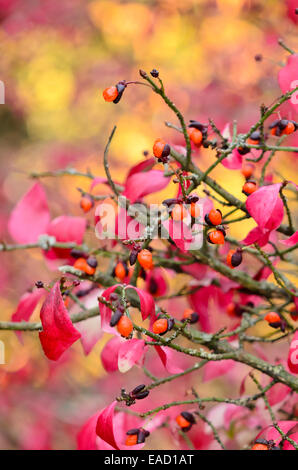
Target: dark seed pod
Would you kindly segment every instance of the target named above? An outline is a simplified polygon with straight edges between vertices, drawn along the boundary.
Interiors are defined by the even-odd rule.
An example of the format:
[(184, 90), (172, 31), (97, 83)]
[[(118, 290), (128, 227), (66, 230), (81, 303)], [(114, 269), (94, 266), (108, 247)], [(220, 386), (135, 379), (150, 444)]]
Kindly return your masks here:
[(118, 294), (116, 293), (111, 293), (110, 298), (109, 296), (109, 300), (113, 302), (113, 301), (117, 301), (118, 299)]
[(193, 312), (190, 317), (190, 324), (196, 323), (199, 319), (199, 314), (197, 312)]
[(70, 251), (71, 258), (72, 257), (76, 259), (81, 258), (81, 257), (86, 258), (86, 254), (82, 251), (78, 249), (74, 248)]
[(167, 207), (169, 207), (176, 204), (177, 202), (177, 198), (169, 198), (171, 199), (167, 199), (162, 202), (162, 204), (166, 206)]
[(151, 77), (158, 78), (159, 74), (158, 70), (154, 69), (149, 73), (153, 76)]
[(134, 395), (134, 399), (135, 398), (139, 400), (146, 398), (149, 394), (150, 393), (149, 390), (145, 390), (143, 391), (138, 393)]
[(145, 384), (141, 384), (139, 385), (133, 389), (130, 393), (131, 396), (132, 394), (132, 396), (142, 391), (146, 386)]
[(194, 424), (196, 422), (194, 417), (192, 413), (186, 411), (182, 411), (184, 412), (181, 412), (181, 414), (186, 420), (192, 424)]
[(118, 91), (118, 95), (113, 102), (116, 104), (120, 101), (121, 98), (126, 87), (126, 86), (123, 82), (119, 82), (116, 86), (116, 87)]
[(231, 259), (231, 263), (233, 267), (236, 267), (240, 265), (242, 261), (242, 252), (241, 250), (237, 250), (232, 256)]
[(278, 127), (282, 130), (286, 128), (289, 122), (289, 121), (285, 119), (281, 119), (278, 123)]
[(126, 433), (126, 435), (134, 435), (139, 433), (139, 428), (135, 428), (128, 430)]
[(274, 128), (278, 125), (279, 121), (278, 119), (276, 120), (275, 120), (269, 125), (269, 129), (273, 129)]
[(261, 135), (260, 131), (255, 131), (250, 135), (250, 139), (254, 141), (259, 141), (261, 137)]
[(208, 214), (206, 214), (204, 219), (205, 219), (206, 224), (211, 226), (212, 224), (209, 218)]
[(87, 259), (87, 263), (90, 267), (95, 268), (96, 268), (98, 264), (96, 258), (92, 256), (89, 256)]
[(211, 239), (210, 236), (210, 234), (207, 234), (207, 240), (210, 244), (214, 244)]
[(203, 124), (199, 122), (194, 120), (190, 120), (190, 124), (187, 126), (190, 128), (195, 128), (201, 131), (202, 132), (206, 131), (207, 128), (208, 130), (208, 126), (207, 124)]
[(130, 254), (129, 261), (131, 266), (132, 266), (136, 263), (138, 254), (138, 251), (137, 251), (133, 249)]
[(170, 150), (171, 150), (169, 145), (167, 144), (166, 143), (163, 149), (161, 157), (163, 158), (161, 159), (163, 159), (169, 156), (170, 152)]
[(256, 438), (255, 443), (260, 444), (268, 445), (268, 441), (264, 439), (260, 438), (261, 439), (257, 439)]
[(142, 428), (140, 428), (138, 433), (138, 437), (137, 444), (139, 444), (145, 442), (146, 437), (148, 437), (150, 433), (146, 430)]
[(217, 225), (217, 230), (221, 231), (223, 233), (224, 237), (226, 236), (226, 232), (225, 228), (221, 225), (219, 225), (218, 227)]
[(158, 291), (158, 284), (154, 278), (152, 276), (149, 281), (149, 292), (153, 295), (157, 293)]
[(44, 283), (41, 281), (37, 281), (35, 284), (36, 287), (39, 288), (43, 288), (44, 287)]
[(191, 195), (187, 197), (187, 203), (192, 204), (190, 203), (195, 203), (199, 201), (199, 197), (195, 195)]
[(298, 128), (298, 123), (292, 120), (288, 122), (292, 122), (293, 123), (295, 127), (295, 132)]
[(113, 314), (110, 321), (110, 326), (112, 327), (116, 326), (120, 319), (123, 315), (123, 312), (118, 308), (117, 309)]
[(168, 322), (168, 326), (167, 331), (170, 331), (173, 327), (175, 323), (174, 319), (172, 318), (170, 318), (166, 321)]
[(271, 327), (276, 329), (281, 327), (282, 325), (281, 321), (277, 322), (273, 322), (268, 324), (271, 326)]
[(245, 146), (241, 147), (238, 147), (237, 150), (240, 155), (244, 155), (250, 152), (250, 148), (249, 148)]

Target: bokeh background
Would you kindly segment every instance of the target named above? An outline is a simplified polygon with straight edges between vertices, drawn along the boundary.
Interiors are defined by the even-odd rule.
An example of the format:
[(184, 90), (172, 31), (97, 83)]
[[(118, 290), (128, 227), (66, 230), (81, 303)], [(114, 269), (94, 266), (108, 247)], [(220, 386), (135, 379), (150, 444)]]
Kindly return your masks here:
[[(30, 173), (73, 167), (85, 172), (88, 167), (95, 175), (104, 176), (102, 162), (103, 148), (114, 123), (118, 128), (112, 145), (110, 157), (112, 173), (117, 181), (124, 180), (129, 167), (142, 159), (144, 150), (151, 150), (153, 140), (161, 135), (173, 144), (182, 144), (181, 136), (163, 125), (165, 120), (176, 123), (175, 117), (159, 98), (144, 87), (130, 86), (118, 105), (104, 103), (101, 90), (123, 79), (130, 80), (138, 79), (138, 69), (158, 69), (170, 96), (188, 119), (195, 119), (205, 122), (210, 116), (221, 129), (234, 119), (238, 120), (240, 130), (246, 131), (259, 115), (259, 105), (263, 102), (269, 105), (280, 93), (276, 75), (289, 54), (277, 44), (281, 36), (291, 48), (297, 49), (297, 17), (293, 12), (298, 5), (296, 0), (166, 0), (159, 1), (47, 0), (0, 0), (0, 78), (5, 84), (5, 104), (0, 106), (0, 203), (0, 239), (10, 241), (7, 231), (7, 218), (14, 205), (31, 184)], [(83, 356), (80, 345), (75, 345), (63, 361), (53, 364), (44, 359), (37, 338), (26, 333), (21, 346), (14, 333), (0, 333), (6, 347), (6, 365), (0, 365), (0, 448), (74, 448), (76, 434), (81, 424), (94, 412), (109, 403), (124, 383), (120, 372), (108, 380), (99, 358), (105, 339), (100, 342), (88, 357)], [(1, 319), (10, 319), (21, 295), (39, 279), (50, 282), (58, 273), (49, 271), (41, 253), (34, 251), (1, 254), (0, 273), (0, 305)], [(52, 218), (61, 214), (80, 215), (78, 187), (88, 189), (88, 180), (81, 178), (64, 177), (43, 179), (51, 208)], [(217, 180), (242, 199), (241, 189), (243, 178), (239, 171), (230, 171), (221, 166), (213, 173)], [(279, 154), (274, 168), (284, 177), (291, 179), (298, 165), (294, 154)], [(230, 234), (241, 239), (254, 224), (250, 221), (232, 226)], [(168, 448), (173, 445), (166, 435), (157, 438), (151, 436), (148, 446), (152, 448)], [(212, 151), (203, 149), (195, 157), (203, 169), (214, 159)], [(201, 386), (202, 394), (216, 391), (227, 392), (219, 380)], [(125, 383), (136, 384), (135, 372), (131, 371), (125, 378)], [(153, 201), (161, 201), (165, 192), (153, 196)], [(175, 187), (168, 187), (166, 195), (174, 194)], [(262, 55), (262, 61), (255, 61), (256, 55)], [(38, 308), (32, 319), (38, 319)]]

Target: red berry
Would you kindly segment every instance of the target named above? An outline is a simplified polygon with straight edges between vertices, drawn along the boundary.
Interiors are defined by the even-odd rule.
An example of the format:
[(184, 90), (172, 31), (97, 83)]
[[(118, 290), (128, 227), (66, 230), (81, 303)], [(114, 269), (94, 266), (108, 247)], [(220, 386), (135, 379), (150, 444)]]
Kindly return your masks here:
[(125, 445), (130, 446), (136, 445), (138, 440), (138, 434), (131, 434), (133, 435), (128, 435), (126, 439)]
[(119, 320), (117, 324), (117, 329), (121, 336), (128, 338), (130, 335), (133, 330), (133, 325), (131, 321), (127, 316), (123, 315)]
[(123, 262), (118, 262), (115, 268), (114, 273), (116, 277), (122, 281), (123, 281), (125, 277), (126, 277), (128, 273), (127, 268), (124, 264)]
[(210, 224), (215, 226), (221, 224), (222, 220), (222, 215), (220, 210), (218, 209), (211, 209), (211, 210), (208, 215), (208, 219), (205, 220), (208, 221)]
[(199, 147), (201, 144), (203, 139), (203, 135), (201, 131), (200, 130), (193, 127), (191, 127), (187, 129), (188, 134), (190, 139), (195, 145)]
[(156, 334), (164, 334), (168, 329), (168, 323), (167, 319), (161, 318), (160, 318), (153, 323), (153, 332)]
[(257, 190), (257, 184), (253, 181), (248, 181), (243, 185), (242, 190), (242, 192), (246, 195), (248, 196)]
[(279, 323), (280, 321), (280, 316), (275, 312), (269, 312), (264, 318), (269, 324), (272, 323)]
[(112, 86), (107, 88), (103, 91), (103, 96), (105, 101), (110, 102), (112, 102), (117, 98), (118, 94), (118, 90), (116, 86)]
[(243, 176), (247, 179), (249, 179), (252, 175), (254, 171), (255, 167), (252, 163), (249, 163), (247, 162), (243, 164), (241, 172), (242, 172)]
[(225, 240), (224, 234), (219, 230), (215, 230), (211, 232), (209, 232), (208, 237), (208, 241), (213, 244), (224, 244)]
[(269, 450), (268, 447), (268, 445), (259, 443), (257, 443), (253, 445), (251, 449), (252, 450), (256, 450), (260, 451), (259, 450), (263, 451), (265, 450)]
[(74, 268), (82, 271), (89, 275), (93, 275), (95, 272), (95, 268), (90, 266), (87, 262), (85, 258), (78, 258), (75, 262), (73, 266), (74, 266)]
[(94, 205), (94, 201), (92, 197), (88, 195), (83, 195), (80, 201), (80, 206), (86, 214)]
[(151, 269), (153, 266), (152, 254), (149, 250), (145, 249), (142, 249), (138, 254), (138, 260), (141, 266), (145, 269)]

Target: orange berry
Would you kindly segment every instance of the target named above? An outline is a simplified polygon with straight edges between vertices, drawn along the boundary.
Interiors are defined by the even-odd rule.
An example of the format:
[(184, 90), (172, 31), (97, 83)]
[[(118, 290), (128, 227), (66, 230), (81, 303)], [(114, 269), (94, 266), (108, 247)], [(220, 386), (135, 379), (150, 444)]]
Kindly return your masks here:
[(294, 132), (295, 130), (295, 125), (290, 120), (287, 125), (285, 129), (282, 131), (282, 135), (288, 135)]
[(133, 330), (133, 325), (131, 321), (127, 316), (123, 315), (119, 320), (117, 324), (117, 329), (121, 336), (128, 338), (130, 335)]
[(134, 435), (128, 435), (126, 439), (125, 445), (130, 446), (136, 445), (138, 440), (138, 435), (136, 434), (132, 434)]
[(94, 205), (94, 201), (92, 197), (87, 195), (84, 196), (83, 195), (80, 201), (80, 206), (86, 214)]
[(65, 307), (68, 308), (69, 304), (69, 297), (66, 297), (63, 301)]
[(277, 127), (275, 127), (270, 130), (271, 135), (275, 136), (276, 134)]
[(184, 310), (183, 314), (183, 318), (190, 318), (193, 312), (194, 311), (190, 308), (188, 308)]
[(254, 171), (255, 167), (252, 163), (246, 162), (243, 165), (241, 172), (246, 179), (250, 178), (252, 175)]
[(269, 323), (279, 323), (280, 321), (280, 315), (279, 317), (278, 313), (274, 312), (270, 312), (263, 318)]
[(118, 94), (118, 90), (116, 86), (112, 86), (107, 88), (103, 91), (103, 96), (105, 101), (110, 102), (112, 102), (117, 98)]
[(150, 269), (153, 267), (152, 254), (149, 250), (145, 249), (142, 249), (138, 254), (138, 260), (141, 266), (145, 269)]
[(180, 428), (181, 426), (182, 430), (183, 428), (187, 428), (191, 423), (188, 421), (187, 421), (181, 414), (176, 417), (176, 421)]
[(167, 319), (161, 318), (157, 320), (153, 323), (153, 332), (156, 334), (160, 334), (165, 333), (168, 329), (168, 323)]
[(236, 316), (235, 304), (233, 303), (229, 303), (227, 307), (226, 308), (226, 312), (229, 316), (233, 317)]
[(186, 217), (187, 213), (187, 212), (183, 204), (175, 204), (172, 210), (171, 215), (173, 219), (173, 220), (178, 221), (182, 220)]
[(121, 262), (120, 262), (116, 265), (114, 273), (116, 277), (122, 281), (127, 275), (128, 274), (124, 264)]
[(269, 450), (268, 447), (268, 445), (259, 443), (257, 443), (253, 445), (251, 449), (252, 450), (256, 450), (260, 451), (259, 450), (263, 451), (265, 450)]
[(213, 225), (215, 226), (221, 224), (222, 220), (222, 215), (220, 210), (218, 209), (211, 209), (211, 210), (208, 215), (208, 219), (206, 217), (206, 223), (207, 221), (209, 222)]
[(247, 196), (251, 194), (257, 190), (257, 186), (255, 182), (251, 181), (247, 181), (247, 182), (243, 184), (242, 191)]
[(95, 271), (95, 268), (88, 265), (88, 264), (85, 258), (78, 258), (75, 262), (73, 266), (74, 268), (82, 271), (89, 275), (93, 275)]
[(202, 142), (203, 138), (203, 135), (201, 131), (200, 130), (193, 127), (191, 127), (187, 129), (188, 134), (190, 139), (196, 146), (200, 146)]
[(155, 140), (153, 147), (153, 153), (156, 158), (167, 157), (170, 153), (170, 147), (163, 139), (159, 138)]
[(214, 244), (224, 244), (225, 240), (224, 234), (220, 231), (218, 230), (214, 230), (208, 234), (208, 241)]
[(196, 202), (192, 202), (190, 206), (190, 213), (193, 218), (198, 218), (200, 214), (200, 209), (199, 205)]

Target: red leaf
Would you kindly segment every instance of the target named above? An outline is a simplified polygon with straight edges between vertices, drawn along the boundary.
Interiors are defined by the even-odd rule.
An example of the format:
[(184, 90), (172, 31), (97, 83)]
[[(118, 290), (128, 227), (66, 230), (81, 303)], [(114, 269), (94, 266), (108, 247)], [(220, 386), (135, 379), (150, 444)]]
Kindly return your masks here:
[(290, 348), (288, 356), (288, 366), (291, 372), (295, 374), (298, 374), (298, 332), (297, 330), (294, 336), (290, 345)]
[(247, 198), (246, 203), (247, 210), (257, 223), (260, 229), (274, 230), (274, 229), (278, 228), (282, 221), (283, 217), (283, 203), (279, 196), (279, 191), (281, 187), (281, 183), (261, 187)]
[[(11, 320), (14, 322), (25, 321), (29, 321), (30, 318), (33, 312), (41, 298), (46, 292), (42, 289), (38, 289), (34, 291), (26, 293), (21, 297), (16, 310), (13, 314)], [(21, 332), (16, 332), (17, 336), (22, 343), (21, 337), (22, 339)]]
[(50, 360), (58, 360), (65, 351), (76, 341), (81, 337), (81, 334), (76, 330), (71, 321), (67, 310), (65, 307), (60, 290), (59, 281), (52, 288), (41, 309), (40, 315), (43, 331), (38, 334), (45, 354)]
[[(298, 54), (290, 54), (286, 66), (281, 69), (278, 75), (278, 79), (280, 87), (283, 93), (292, 90), (298, 86)], [(289, 101), (297, 113), (298, 109), (298, 92), (295, 92)]]
[(281, 240), (281, 243), (288, 247), (291, 247), (298, 243), (298, 231), (296, 231), (292, 236), (285, 240)]
[[(52, 220), (49, 225), (47, 231), (48, 235), (55, 237), (57, 242), (73, 242), (79, 245), (82, 244), (84, 235), (86, 228), (86, 219), (79, 217), (65, 216), (61, 216)], [(45, 252), (45, 256), (49, 259), (68, 259), (70, 255), (71, 250), (67, 249), (57, 248), (53, 248), (50, 250)]]
[(45, 234), (50, 218), (49, 210), (45, 192), (40, 183), (35, 183), (17, 204), (11, 213), (8, 225), (8, 229), (10, 234), (15, 241), (19, 243), (32, 243), (36, 242), (40, 234)]
[(136, 291), (139, 297), (141, 310), (142, 319), (145, 320), (149, 315), (152, 316), (155, 314), (155, 305), (153, 297), (150, 294), (143, 290), (133, 286), (129, 285), (125, 288), (128, 289), (132, 289)]
[(163, 189), (168, 185), (170, 181), (170, 177), (165, 177), (163, 171), (159, 170), (149, 170), (151, 171), (135, 173), (128, 177), (125, 185), (125, 189), (123, 195), (127, 197), (130, 201), (132, 203), (145, 196), (159, 191)]

